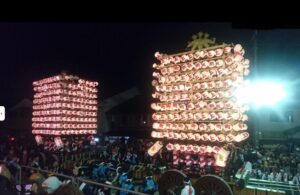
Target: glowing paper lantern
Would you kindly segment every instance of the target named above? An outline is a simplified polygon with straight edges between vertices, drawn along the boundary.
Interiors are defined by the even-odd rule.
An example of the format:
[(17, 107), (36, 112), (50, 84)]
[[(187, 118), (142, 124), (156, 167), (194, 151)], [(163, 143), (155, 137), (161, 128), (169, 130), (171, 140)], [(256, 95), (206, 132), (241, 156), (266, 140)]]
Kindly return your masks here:
[(55, 137), (54, 140), (56, 147), (59, 148), (63, 147), (63, 143), (61, 138), (59, 137)]
[(148, 150), (149, 151), (147, 151), (150, 156), (154, 156), (155, 154), (159, 152), (159, 151), (163, 146), (162, 142), (158, 141), (154, 143)]
[(41, 136), (40, 135), (36, 135), (35, 138), (36, 141), (38, 145), (43, 144), (43, 141)]
[(220, 167), (224, 167), (226, 166), (226, 162), (230, 152), (222, 148), (223, 149), (220, 149), (218, 153), (215, 156), (216, 162), (215, 160), (215, 165)]

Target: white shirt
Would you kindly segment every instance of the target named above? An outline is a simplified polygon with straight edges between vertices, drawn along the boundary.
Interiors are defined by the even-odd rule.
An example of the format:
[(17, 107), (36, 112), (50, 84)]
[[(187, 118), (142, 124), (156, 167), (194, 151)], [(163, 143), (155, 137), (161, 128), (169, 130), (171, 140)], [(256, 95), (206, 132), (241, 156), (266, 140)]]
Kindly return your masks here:
[(284, 182), (288, 182), (288, 174), (286, 173), (284, 173), (283, 178)]
[(263, 173), (262, 178), (262, 180), (267, 180), (268, 178), (267, 174), (265, 173)]
[(281, 182), (282, 180), (282, 172), (281, 174), (280, 172), (276, 174), (276, 179), (274, 179), (278, 182)]
[(258, 170), (257, 172), (258, 178), (261, 178), (262, 177), (262, 173), (261, 170)]
[(251, 162), (247, 161), (245, 165), (245, 170), (249, 170), (247, 171), (252, 172), (252, 166)]
[(191, 186), (193, 185), (184, 185), (186, 186), (182, 189), (181, 194), (182, 195), (195, 195), (195, 191), (193, 187)]
[(268, 180), (270, 181), (274, 181), (275, 180), (275, 176), (273, 172), (269, 174), (271, 175), (268, 176)]
[(297, 176), (294, 176), (292, 182), (293, 184), (298, 185), (299, 185), (299, 181)]

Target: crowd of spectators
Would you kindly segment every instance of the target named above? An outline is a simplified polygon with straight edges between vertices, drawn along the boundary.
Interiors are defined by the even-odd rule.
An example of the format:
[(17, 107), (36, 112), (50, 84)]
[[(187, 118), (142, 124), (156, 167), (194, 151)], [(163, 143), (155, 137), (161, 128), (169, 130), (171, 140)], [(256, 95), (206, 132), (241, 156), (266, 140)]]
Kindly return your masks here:
[[(171, 154), (165, 150), (160, 151), (160, 153), (154, 157), (149, 156), (146, 150), (154, 143), (150, 140), (128, 139), (117, 139), (113, 141), (109, 140), (103, 140), (99, 143), (95, 145), (91, 145), (83, 151), (48, 153), (38, 146), (28, 141), (23, 143), (15, 141), (12, 141), (0, 144), (0, 148), (1, 160), (7, 164), (2, 167), (7, 167), (11, 173), (11, 177), (15, 176), (15, 178), (10, 178), (9, 181), (14, 181), (14, 187), (19, 180), (18, 172), (20, 165), (23, 165), (49, 171), (55, 173), (70, 175), (93, 180), (94, 181), (116, 186), (125, 189), (138, 191), (152, 194), (157, 191), (157, 180), (152, 176), (160, 172), (159, 166), (167, 168), (172, 158)], [(30, 190), (35, 189), (38, 194), (53, 194), (59, 186), (64, 186), (64, 189), (72, 189), (62, 185), (64, 178), (50, 176), (50, 183), (55, 183), (57, 188), (51, 187), (51, 190), (45, 183), (49, 174), (38, 173), (41, 175), (37, 187), (33, 187), (32, 180), (29, 179), (32, 174), (37, 174), (37, 170), (24, 170), (23, 167), (22, 176), (23, 183), (30, 184), (31, 188)], [(132, 167), (137, 166), (142, 164), (145, 168), (143, 170), (144, 173), (137, 182), (133, 174)], [(89, 185), (85, 185), (85, 194), (97, 194), (109, 189), (103, 188), (96, 188)], [(122, 191), (118, 194), (123, 195), (128, 194)], [(71, 162), (70, 166), (66, 166), (67, 162)], [(26, 188), (26, 185), (18, 187), (21, 188)], [(61, 193), (65, 190), (60, 190)], [(25, 189), (18, 189), (24, 191)]]
[[(167, 170), (172, 163), (172, 154), (164, 149), (154, 156), (149, 156), (146, 150), (155, 142), (152, 140), (130, 139), (114, 139), (113, 141), (109, 139), (100, 140), (96, 145), (90, 145), (83, 150), (77, 151), (59, 151), (56, 153), (47, 153), (43, 148), (25, 140), (2, 142), (0, 145), (0, 159), (3, 163), (0, 167), (0, 188), (9, 194), (15, 194), (19, 191), (31, 191), (31, 194), (111, 194), (109, 188), (94, 186), (80, 182), (75, 184), (62, 177), (43, 173), (36, 170), (22, 170), (22, 179), (18, 174), (21, 165), (47, 170), (51, 173), (56, 173), (88, 179), (98, 182), (119, 187), (123, 189), (132, 190), (152, 194), (157, 193), (157, 176), (162, 173), (162, 169)], [(298, 148), (294, 146), (281, 144), (264, 146), (265, 145), (255, 148), (248, 144), (238, 149), (234, 157), (236, 161), (228, 161), (228, 167), (236, 166), (234, 173), (241, 167), (245, 166), (251, 170), (250, 178), (268, 180), (272, 182), (283, 182), (298, 185), (300, 184), (300, 161)], [(134, 168), (142, 164), (144, 166), (143, 173), (138, 177), (134, 171)], [(119, 191), (118, 194), (123, 195), (128, 194), (126, 191)], [(23, 182), (22, 185), (17, 184), (20, 178)]]

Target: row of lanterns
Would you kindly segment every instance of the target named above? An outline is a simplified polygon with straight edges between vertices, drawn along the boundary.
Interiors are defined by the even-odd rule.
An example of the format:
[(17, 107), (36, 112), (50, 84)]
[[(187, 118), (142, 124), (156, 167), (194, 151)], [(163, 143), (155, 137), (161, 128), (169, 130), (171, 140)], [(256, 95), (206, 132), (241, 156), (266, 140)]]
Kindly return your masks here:
[(163, 94), (159, 92), (156, 92), (152, 94), (153, 99), (154, 98), (157, 98), (162, 102), (184, 101), (188, 101), (186, 100), (193, 101), (197, 101), (205, 99), (218, 99), (231, 98), (235, 95), (234, 94), (231, 90), (228, 90), (224, 91), (220, 90), (218, 91), (208, 91), (189, 93), (181, 93), (179, 92), (167, 94)]
[(54, 76), (47, 78), (37, 81), (33, 82), (34, 87), (35, 86), (38, 86), (54, 82), (57, 82), (61, 80), (62, 78), (62, 76), (60, 75), (56, 75), (58, 76)]
[(72, 102), (84, 104), (92, 104), (96, 105), (97, 103), (97, 101), (96, 100), (92, 100), (83, 98), (77, 98), (68, 96), (64, 96), (56, 95), (57, 96), (52, 96), (41, 98), (35, 98), (33, 101), (34, 104), (39, 104), (53, 102), (57, 102), (61, 101), (66, 102)]
[(247, 121), (248, 119), (247, 115), (243, 114), (240, 112), (195, 112), (197, 113), (191, 112), (181, 112), (176, 113), (168, 113), (170, 114), (164, 113), (155, 113), (151, 116), (154, 120), (163, 121), (196, 121), (194, 122), (201, 121), (223, 121), (221, 120), (227, 121), (236, 120), (243, 121)]
[(87, 85), (91, 87), (96, 87), (98, 86), (98, 82), (93, 81), (89, 81), (82, 79), (80, 79), (76, 76), (70, 75), (58, 75), (54, 76), (37, 81), (33, 82), (33, 85), (36, 86), (43, 85), (47, 84), (64, 80), (68, 81), (69, 80), (74, 81), (78, 81), (79, 84), (83, 84)]
[(240, 142), (248, 138), (249, 137), (249, 133), (247, 132), (240, 133), (235, 135), (236, 134), (231, 133), (227, 134), (217, 134), (219, 135), (214, 134), (210, 134), (204, 133), (205, 134), (195, 133), (186, 133), (182, 132), (180, 133), (172, 132), (168, 132), (164, 131), (164, 132), (153, 131), (152, 130), (151, 135), (154, 138), (158, 138), (162, 139), (163, 138), (167, 139), (180, 140), (202, 141), (207, 142), (221, 142), (219, 143), (226, 142), (228, 143), (233, 142)]
[(74, 129), (90, 129), (97, 128), (97, 124), (93, 123), (92, 124), (80, 123), (70, 123), (72, 124), (66, 123), (32, 123), (32, 127), (35, 128), (43, 128), (60, 129)]
[(97, 118), (85, 118), (79, 117), (81, 118), (75, 117), (33, 117), (32, 120), (34, 122), (97, 122)]
[(232, 87), (236, 87), (242, 84), (244, 84), (244, 82), (241, 77), (238, 77), (235, 81), (231, 79), (222, 80), (206, 82), (201, 82), (193, 83), (186, 81), (187, 83), (183, 85), (184, 84), (172, 85), (158, 85), (155, 87), (157, 92), (173, 92), (180, 91), (199, 90), (205, 90), (218, 89), (222, 89)]
[(221, 123), (207, 123), (209, 124), (203, 123), (198, 124), (196, 123), (156, 123), (156, 122), (152, 124), (153, 128), (153, 129), (160, 130), (166, 130), (185, 131), (244, 131), (248, 129), (248, 126), (244, 123), (236, 123), (232, 124), (228, 123), (223, 124)]
[(78, 109), (94, 111), (97, 110), (97, 106), (84, 105), (80, 104), (68, 103), (49, 103), (51, 104), (34, 105), (33, 108), (35, 110), (42, 110), (56, 108), (61, 108)]
[(156, 86), (159, 84), (157, 83), (164, 84), (176, 84), (181, 82), (185, 82), (189, 81), (196, 82), (200, 80), (212, 80), (228, 78), (233, 78), (242, 77), (246, 72), (243, 70), (239, 71), (226, 69), (220, 68), (222, 69), (212, 69), (209, 71), (203, 71), (191, 72), (187, 74), (174, 75), (168, 76), (160, 76), (156, 81), (156, 79), (152, 81), (152, 86)]
[(168, 143), (166, 146), (167, 150), (172, 151), (190, 152), (192, 152), (196, 153), (200, 155), (202, 155), (206, 153), (217, 153), (223, 148), (218, 146), (214, 146), (200, 145), (202, 146), (197, 145), (189, 144), (191, 145), (180, 144), (176, 144)]
[(74, 91), (59, 89), (53, 89), (55, 90), (50, 90), (36, 93), (34, 96), (34, 98), (40, 98), (48, 96), (57, 95), (66, 95), (70, 96), (83, 98), (90, 99), (96, 99), (97, 97), (97, 95), (95, 94), (88, 93), (80, 90)]
[(184, 63), (180, 65), (176, 65), (170, 66), (160, 69), (160, 73), (156, 72), (152, 73), (154, 77), (159, 77), (162, 75), (174, 75), (182, 74), (186, 72), (194, 72), (199, 70), (203, 71), (207, 71), (211, 72), (213, 70), (222, 70), (226, 69), (229, 71), (238, 71), (242, 72), (245, 69), (249, 69), (249, 61), (248, 59), (244, 59), (242, 55), (238, 55), (236, 56), (232, 56), (228, 57), (224, 60), (221, 59), (208, 61), (196, 61), (188, 63)]
[(55, 89), (62, 89), (77, 90), (81, 90), (93, 93), (97, 93), (99, 91), (95, 88), (92, 88), (84, 86), (80, 86), (75, 84), (70, 84), (56, 83), (52, 83), (50, 84), (37, 87), (34, 87), (34, 91), (40, 92), (43, 91), (47, 91)]
[(243, 110), (243, 109), (247, 110), (250, 109), (246, 106), (243, 107), (243, 106), (236, 104), (232, 101), (230, 100), (224, 101), (207, 101), (201, 100), (197, 102), (181, 103), (182, 102), (163, 103), (153, 103), (151, 104), (151, 108), (156, 111), (184, 111), (189, 110), (187, 111), (196, 110), (216, 110), (230, 109), (237, 110)]
[(57, 109), (55, 110), (49, 110), (35, 111), (33, 112), (33, 116), (41, 116), (58, 115), (67, 115), (71, 117), (72, 116), (79, 116), (84, 117), (88, 116), (93, 117), (97, 116), (97, 112), (95, 110), (94, 112), (80, 111), (69, 110), (61, 109)]
[(178, 55), (174, 55), (170, 56), (158, 53), (157, 51), (154, 55), (157, 59), (161, 61), (161, 65), (154, 66), (154, 68), (158, 68), (158, 69), (170, 64), (174, 64), (183, 63), (189, 61), (207, 58), (221, 57), (223, 55), (233, 55), (231, 54), (240, 55), (244, 55), (244, 50), (240, 44), (238, 44), (233, 47), (227, 46), (223, 48), (212, 49), (208, 50), (204, 49), (199, 51), (196, 51), (193, 53)]
[[(200, 146), (188, 145), (180, 145), (176, 144), (176, 146), (172, 144), (168, 144), (167, 147), (169, 150), (173, 150), (173, 165), (177, 166), (180, 163), (185, 163), (185, 168), (184, 166), (185, 171), (191, 170), (191, 166), (198, 165), (199, 165), (200, 170), (197, 171), (203, 170), (206, 166), (210, 166), (225, 167), (230, 152), (222, 147), (212, 146), (214, 147), (208, 146), (203, 146), (205, 145)], [(196, 153), (198, 158), (191, 158), (193, 153), (193, 157), (194, 157)], [(211, 154), (212, 154), (214, 158), (212, 158)], [(197, 170), (192, 170), (195, 171)], [(192, 173), (194, 172), (189, 172)]]
[(72, 135), (76, 134), (74, 135), (85, 134), (95, 134), (98, 132), (95, 130), (48, 130), (44, 129), (46, 130), (32, 130), (33, 135), (34, 134), (45, 135)]

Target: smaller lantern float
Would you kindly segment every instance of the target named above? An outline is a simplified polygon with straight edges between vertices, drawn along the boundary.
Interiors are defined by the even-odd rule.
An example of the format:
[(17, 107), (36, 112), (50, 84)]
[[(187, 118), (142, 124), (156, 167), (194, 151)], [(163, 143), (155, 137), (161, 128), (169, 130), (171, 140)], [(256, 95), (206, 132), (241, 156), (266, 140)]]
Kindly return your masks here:
[(44, 145), (44, 149), (48, 151), (56, 151), (64, 148), (69, 151), (76, 150), (82, 147), (84, 140), (88, 140), (93, 138), (93, 135), (97, 133), (97, 116), (98, 106), (97, 97), (98, 89), (97, 91), (98, 82), (81, 79), (79, 77), (63, 73), (61, 74), (33, 82), (33, 86), (34, 92), (32, 126), (33, 128), (32, 132), (35, 136), (36, 142)]

